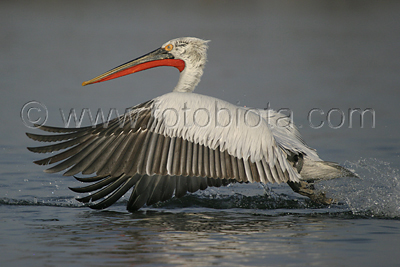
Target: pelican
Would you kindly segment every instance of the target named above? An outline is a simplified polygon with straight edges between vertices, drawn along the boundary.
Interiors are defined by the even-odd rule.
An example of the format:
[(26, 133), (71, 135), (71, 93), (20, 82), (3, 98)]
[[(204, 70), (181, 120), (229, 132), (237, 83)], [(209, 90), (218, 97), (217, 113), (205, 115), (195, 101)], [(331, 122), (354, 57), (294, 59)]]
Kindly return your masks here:
[(133, 188), (126, 210), (132, 211), (175, 197), (179, 198), (187, 193), (205, 189), (210, 186), (217, 187), (236, 182), (286, 183), (296, 192), (306, 196), (317, 202), (329, 204), (333, 201), (313, 189), (313, 182), (341, 177), (356, 176), (351, 171), (335, 163), (322, 161), (314, 150), (304, 142), (298, 130), (288, 117), (272, 110), (252, 109), (237, 106), (222, 100), (208, 96), (193, 93), (202, 76), (207, 57), (208, 41), (192, 37), (185, 37), (170, 40), (154, 51), (112, 69), (82, 84), (87, 85), (114, 79), (129, 74), (160, 66), (172, 66), (180, 71), (179, 81), (173, 91), (133, 107), (122, 116), (96, 125), (79, 128), (63, 128), (37, 125), (38, 129), (54, 134), (43, 135), (27, 133), (28, 138), (41, 142), (53, 142), (53, 144), (37, 147), (27, 147), (31, 151), (37, 153), (62, 152), (34, 162), (39, 165), (58, 164), (44, 171), (52, 174), (65, 170), (64, 176), (74, 176), (77, 180), (90, 185), (70, 189), (75, 192), (91, 194), (77, 199), (95, 209), (103, 209), (109, 207), (124, 195), (129, 189)]

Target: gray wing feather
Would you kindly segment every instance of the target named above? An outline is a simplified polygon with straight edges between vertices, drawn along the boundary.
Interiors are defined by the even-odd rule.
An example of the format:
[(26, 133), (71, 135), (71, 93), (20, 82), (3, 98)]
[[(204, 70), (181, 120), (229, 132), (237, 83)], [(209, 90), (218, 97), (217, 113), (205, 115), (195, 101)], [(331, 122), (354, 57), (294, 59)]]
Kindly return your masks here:
[[(90, 206), (96, 209), (105, 208), (113, 204), (131, 188), (133, 189), (128, 205), (128, 210), (137, 210), (145, 204), (150, 205), (160, 201), (165, 201), (173, 196), (180, 197), (188, 192), (193, 192), (204, 189), (208, 186), (220, 186), (235, 182), (280, 182), (289, 180), (288, 170), (278, 164), (272, 165), (264, 160), (257, 162), (253, 162), (248, 158), (237, 158), (218, 146), (214, 149), (178, 136), (171, 136), (159, 133), (164, 127), (162, 121), (156, 121), (152, 115), (153, 101), (148, 101), (131, 109), (129, 114), (122, 116), (111, 121), (107, 125), (99, 124), (94, 127), (74, 128), (64, 128), (41, 126), (37, 128), (48, 132), (61, 134), (50, 135), (26, 134), (34, 141), (57, 143), (40, 147), (30, 147), (29, 150), (38, 153), (55, 152), (66, 148), (65, 151), (34, 162), (40, 165), (46, 165), (61, 162), (45, 171), (56, 172), (67, 170), (63, 175), (70, 176), (80, 173), (84, 175), (95, 174), (91, 177), (76, 177), (79, 181), (93, 184), (79, 188), (72, 188), (73, 192), (93, 194), (77, 200), (87, 203), (98, 201)], [(284, 148), (288, 146), (286, 140), (283, 139), (277, 142)]]

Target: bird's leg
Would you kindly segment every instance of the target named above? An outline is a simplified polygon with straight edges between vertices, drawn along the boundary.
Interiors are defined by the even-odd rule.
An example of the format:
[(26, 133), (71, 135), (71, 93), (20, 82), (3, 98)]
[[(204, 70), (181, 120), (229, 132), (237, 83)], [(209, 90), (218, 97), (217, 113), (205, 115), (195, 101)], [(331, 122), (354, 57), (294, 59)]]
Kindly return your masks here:
[(299, 181), (301, 182), (287, 182), (294, 192), (295, 192), (308, 197), (313, 201), (317, 203), (328, 205), (329, 205), (334, 201), (330, 198), (327, 198), (323, 192), (319, 192), (319, 193), (315, 192), (314, 184), (303, 181)]

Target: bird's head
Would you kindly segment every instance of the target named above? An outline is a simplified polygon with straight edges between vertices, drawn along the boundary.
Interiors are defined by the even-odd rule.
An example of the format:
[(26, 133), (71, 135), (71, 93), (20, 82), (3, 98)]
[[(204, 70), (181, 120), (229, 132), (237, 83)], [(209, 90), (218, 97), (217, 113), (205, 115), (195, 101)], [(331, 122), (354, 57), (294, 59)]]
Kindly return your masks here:
[(207, 60), (207, 55), (208, 41), (192, 37), (184, 37), (171, 40), (162, 45), (161, 47), (145, 55), (130, 61), (112, 69), (82, 84), (84, 86), (90, 84), (106, 81), (144, 70), (160, 66), (172, 66), (177, 68), (181, 73), (179, 81), (174, 91), (185, 92), (191, 92), (199, 82), (203, 73), (203, 69)]

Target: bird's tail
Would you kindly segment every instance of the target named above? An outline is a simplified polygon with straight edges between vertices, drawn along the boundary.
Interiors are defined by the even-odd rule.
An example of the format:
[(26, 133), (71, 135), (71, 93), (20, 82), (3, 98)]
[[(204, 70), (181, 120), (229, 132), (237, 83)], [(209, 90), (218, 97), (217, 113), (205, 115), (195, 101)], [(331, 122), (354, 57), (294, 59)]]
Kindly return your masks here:
[(343, 177), (358, 177), (358, 175), (334, 162), (320, 161), (313, 161), (308, 159), (304, 159), (303, 166), (300, 173), (302, 180), (309, 181), (328, 180)]

